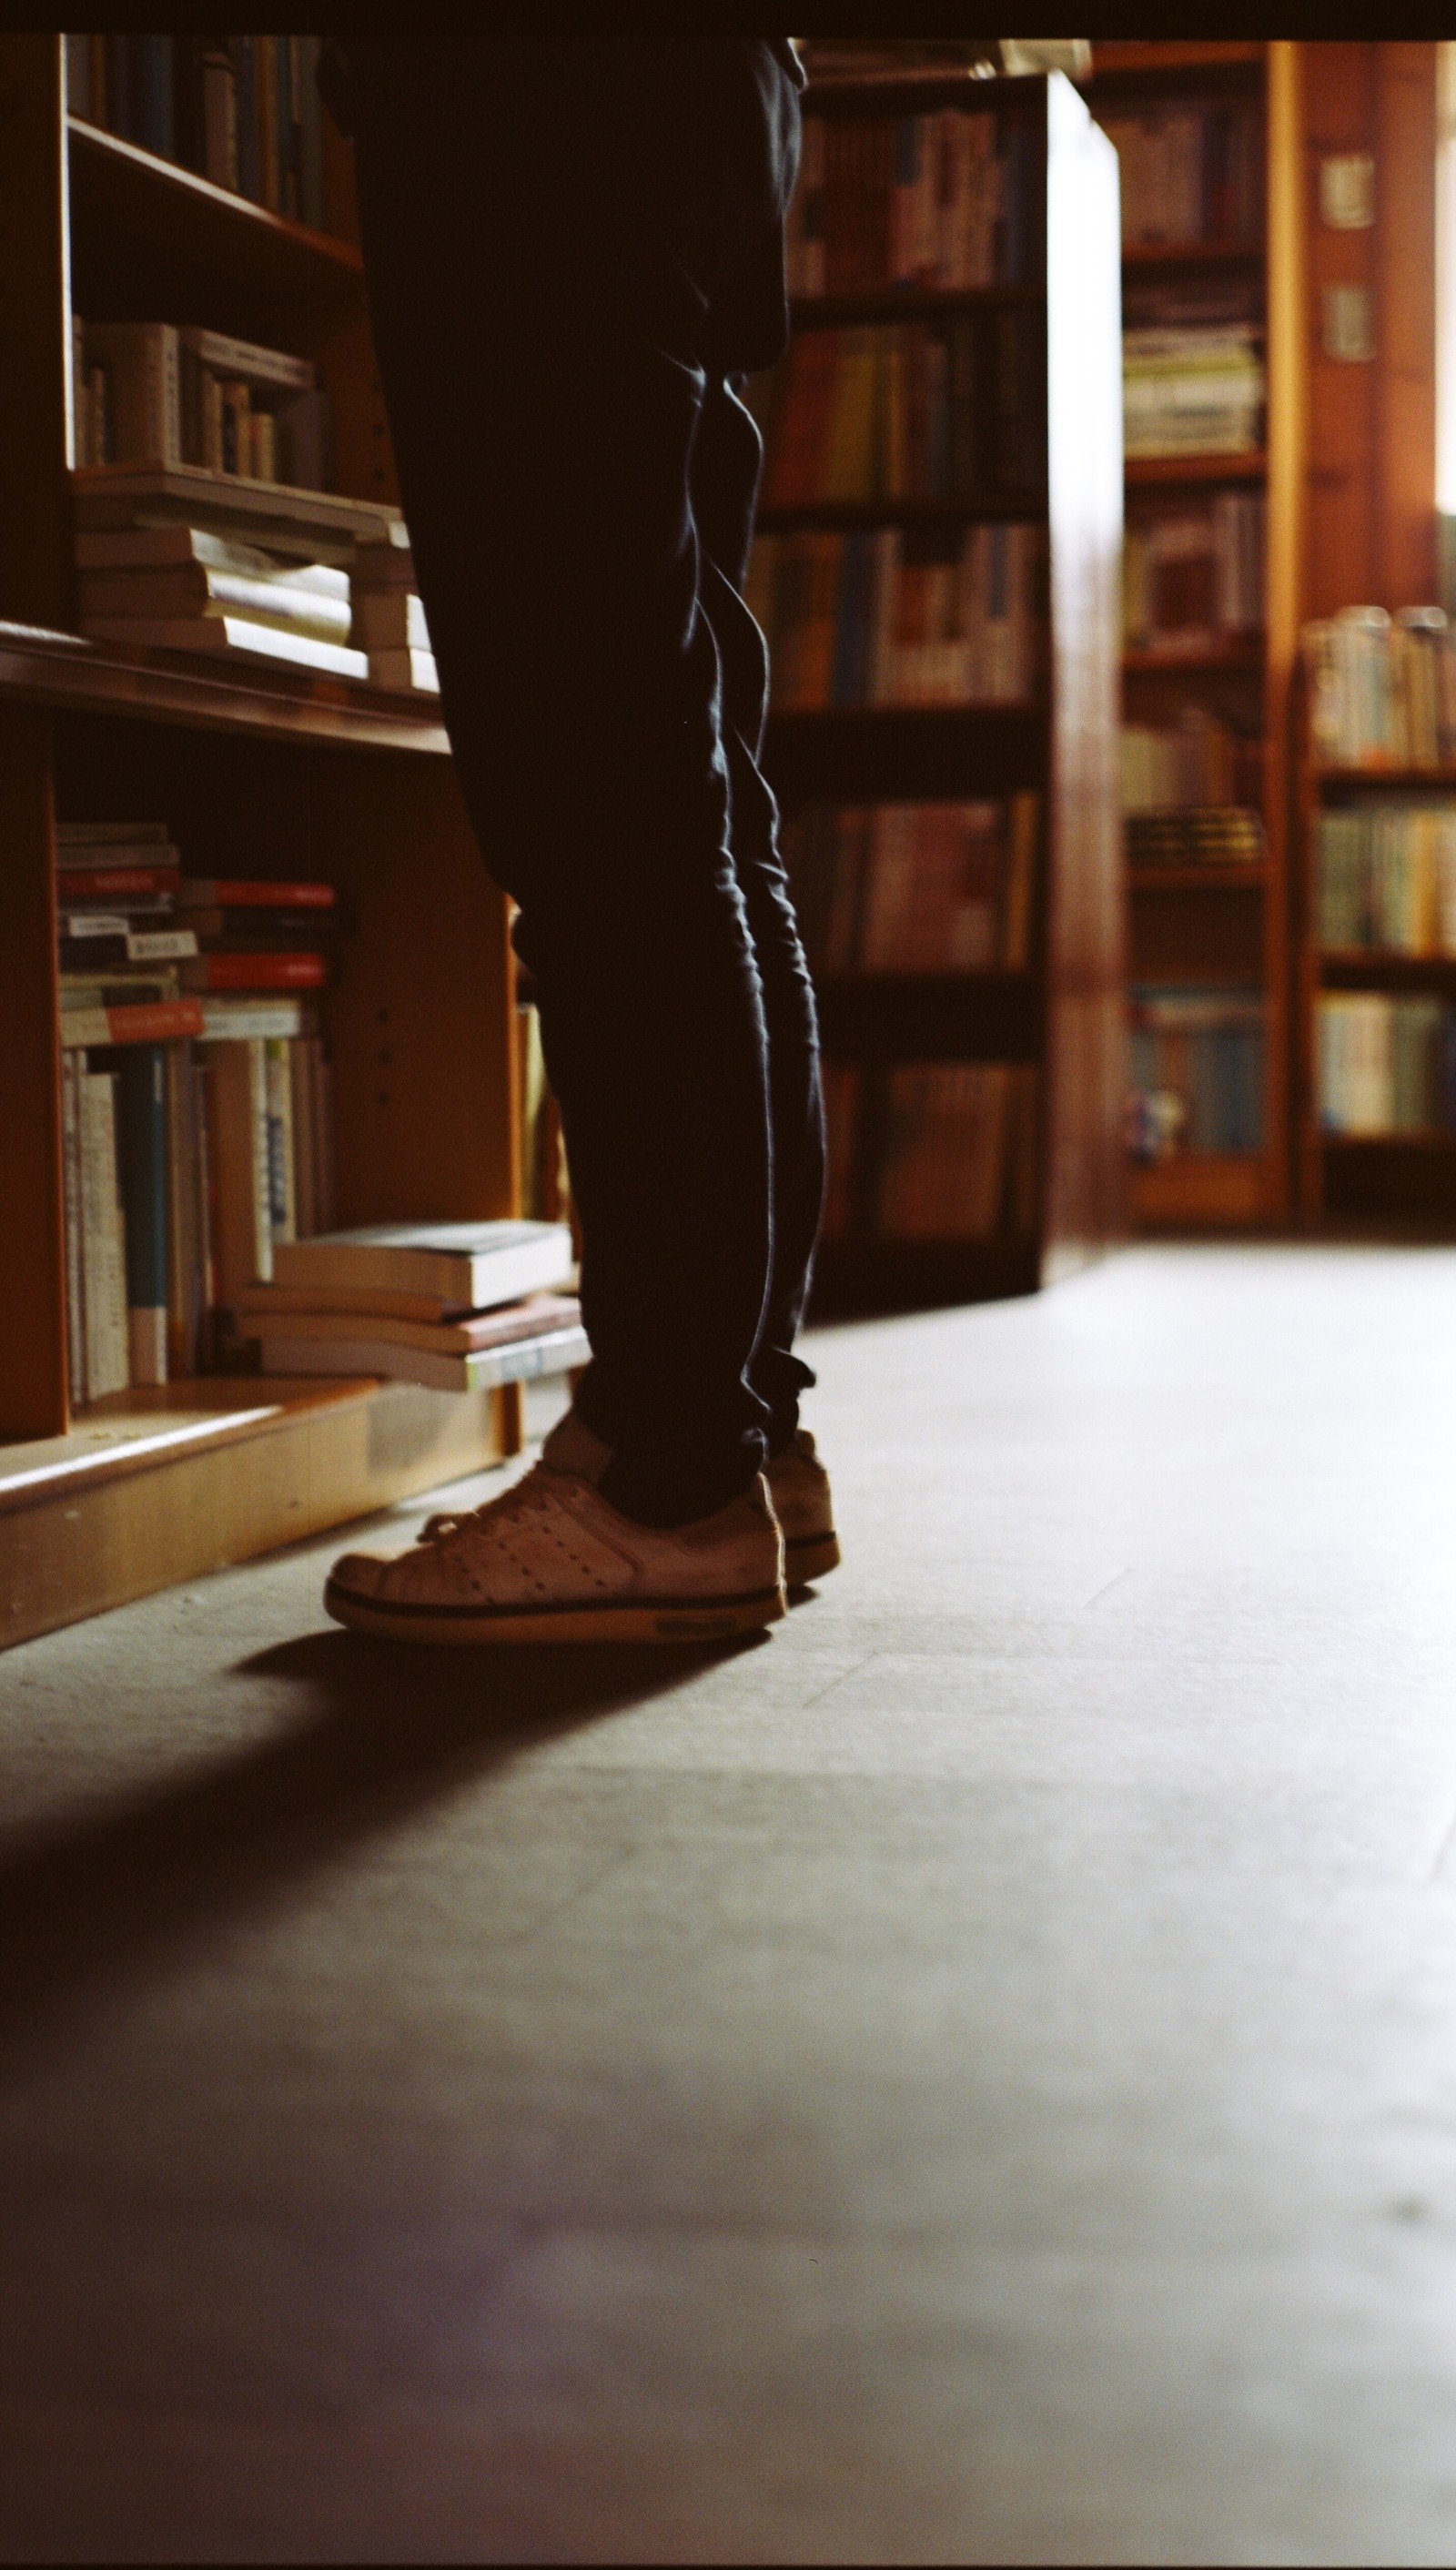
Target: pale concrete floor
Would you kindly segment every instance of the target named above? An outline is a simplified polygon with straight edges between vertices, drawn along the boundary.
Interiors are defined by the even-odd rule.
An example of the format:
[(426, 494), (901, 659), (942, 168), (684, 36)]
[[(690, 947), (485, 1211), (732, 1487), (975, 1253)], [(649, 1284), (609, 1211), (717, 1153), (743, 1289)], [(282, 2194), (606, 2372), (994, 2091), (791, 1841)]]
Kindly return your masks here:
[(1134, 1253), (1039, 1300), (825, 1334), (813, 1418), (835, 1470), (848, 1565), (766, 1642), (729, 1655), (428, 1656), (356, 1643), (323, 1622), (320, 1543), (33, 1644), (0, 1663), (0, 2552), (14, 2560), (1450, 2563), (1456, 2534), (1456, 1253), (1219, 1250)]

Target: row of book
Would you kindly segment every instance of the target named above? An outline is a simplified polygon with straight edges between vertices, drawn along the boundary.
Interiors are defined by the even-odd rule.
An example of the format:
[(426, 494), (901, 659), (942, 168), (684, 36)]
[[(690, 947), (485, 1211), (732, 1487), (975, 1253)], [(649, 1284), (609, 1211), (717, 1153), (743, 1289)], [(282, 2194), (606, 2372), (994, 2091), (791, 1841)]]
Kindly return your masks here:
[(1125, 817), (1125, 848), (1130, 868), (1179, 868), (1198, 865), (1259, 864), (1267, 849), (1260, 812), (1237, 806), (1189, 806), (1129, 813)]
[(1321, 813), (1314, 832), (1318, 944), (1326, 951), (1354, 949), (1422, 956), (1456, 956), (1456, 801), (1436, 803), (1370, 803)]
[(1261, 445), (1265, 382), (1260, 326), (1251, 321), (1126, 327), (1123, 340), (1125, 452), (1130, 459), (1186, 455), (1239, 455), (1257, 451)]
[(985, 1243), (1028, 1239), (1037, 1230), (1040, 1157), (1038, 1072), (1028, 1065), (968, 1063), (905, 1064), (876, 1070), (836, 1062), (825, 1067), (825, 1102), (829, 1144), (829, 1172), (822, 1238), (826, 1241)]
[(1129, 1153), (1140, 1161), (1159, 1161), (1187, 1152), (1229, 1154), (1255, 1153), (1263, 1147), (1265, 1015), (1258, 991), (1217, 987), (1135, 985), (1130, 992), (1131, 1082), (1128, 1137)]
[(787, 275), (791, 294), (806, 297), (891, 290), (961, 290), (1035, 282), (1041, 246), (1033, 133), (1022, 121), (968, 105), (933, 114), (900, 118), (810, 115), (805, 119), (800, 174), (787, 224)]
[(312, 360), (206, 328), (158, 322), (102, 322), (73, 317), (71, 356), (76, 465), (198, 466), (206, 471), (301, 489), (324, 490), (330, 482), (330, 409)]
[(1188, 705), (1175, 725), (1124, 724), (1121, 735), (1122, 804), (1125, 815), (1164, 813), (1172, 810), (1227, 808), (1256, 809), (1260, 798), (1262, 775), (1261, 742), (1237, 730), (1202, 705)]
[(1371, 994), (1327, 994), (1320, 997), (1316, 1012), (1318, 1109), (1321, 1128), (1333, 1135), (1375, 1136), (1456, 1131), (1456, 1011), (1444, 1000)]
[(1302, 645), (1309, 690), (1312, 749), (1317, 762), (1333, 767), (1431, 767), (1456, 758), (1456, 642), (1444, 612), (1436, 606), (1414, 606), (1391, 614), (1375, 606), (1356, 606), (1303, 627)]
[(1134, 518), (1126, 528), (1124, 548), (1124, 640), (1127, 648), (1174, 655), (1207, 652), (1263, 627), (1265, 506), (1262, 493), (1230, 489), (1217, 495), (1205, 507)]
[[(331, 1216), (332, 1170), (329, 1071), (317, 1033), (265, 1038), (240, 1032), (240, 1011), (212, 1023), (202, 1040), (140, 1041), (136, 1012), (123, 1026), (121, 1044), (76, 1043), (73, 1029), (63, 1038), (62, 1092), (70, 1381), (75, 1403), (208, 1370), (223, 1361), (239, 1296), (255, 1278), (269, 1275), (276, 1246), (326, 1226)], [(296, 1005), (272, 1014), (301, 1022)]]
[(1252, 102), (1208, 100), (1100, 116), (1100, 122), (1119, 152), (1124, 249), (1257, 244), (1263, 229), (1263, 173), (1258, 111)]
[(305, 563), (235, 535), (177, 520), (169, 524), (77, 532), (79, 630), (90, 639), (142, 648), (201, 652), (284, 664), (397, 689), (438, 692), (438, 678), (408, 545), (356, 542), (349, 571), (334, 563)]
[(1034, 526), (998, 522), (952, 533), (886, 530), (845, 536), (809, 532), (757, 538), (750, 565), (746, 600), (769, 645), (773, 705), (781, 710), (883, 704), (1026, 702), (1035, 696), (1038, 677), (1041, 535)]
[(918, 500), (1036, 500), (1040, 491), (1037, 442), (1027, 428), (1044, 404), (1044, 350), (1034, 314), (1013, 307), (939, 323), (905, 322), (849, 328), (800, 330), (754, 400), (767, 445), (762, 499), (766, 508)]
[(782, 843), (807, 959), (815, 975), (955, 973), (991, 968), (1026, 969), (1030, 958), (1040, 832), (1040, 799), (1027, 792), (1004, 800), (972, 802), (902, 802), (860, 807), (812, 806), (783, 825)]
[(321, 230), (325, 221), (322, 111), (315, 77), (319, 43), (317, 35), (204, 35), (121, 33), (67, 35), (65, 42), (68, 112), (176, 163), (278, 214)]

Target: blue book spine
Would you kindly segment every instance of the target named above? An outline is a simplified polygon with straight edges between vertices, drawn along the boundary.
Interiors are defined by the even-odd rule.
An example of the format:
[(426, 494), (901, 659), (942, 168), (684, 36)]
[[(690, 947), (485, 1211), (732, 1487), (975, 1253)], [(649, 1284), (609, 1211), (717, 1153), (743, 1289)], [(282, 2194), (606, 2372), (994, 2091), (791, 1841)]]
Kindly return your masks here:
[(132, 137), (146, 149), (169, 160), (177, 157), (174, 80), (174, 41), (170, 35), (135, 35), (130, 38), (132, 53)]

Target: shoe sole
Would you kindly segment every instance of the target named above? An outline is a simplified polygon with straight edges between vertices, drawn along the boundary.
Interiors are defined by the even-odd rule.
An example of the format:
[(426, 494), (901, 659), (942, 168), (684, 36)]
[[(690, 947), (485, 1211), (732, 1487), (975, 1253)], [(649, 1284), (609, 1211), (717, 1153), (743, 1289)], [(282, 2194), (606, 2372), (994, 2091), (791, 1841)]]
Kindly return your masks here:
[(323, 1604), (331, 1618), (352, 1629), (388, 1638), (439, 1644), (501, 1646), (570, 1642), (673, 1643), (726, 1640), (757, 1630), (787, 1614), (787, 1600), (782, 1588), (734, 1598), (631, 1603), (520, 1610), (396, 1605), (359, 1595), (330, 1580), (324, 1585)]
[(839, 1564), (841, 1557), (836, 1535), (832, 1530), (827, 1533), (785, 1540), (785, 1582), (790, 1589), (820, 1578)]

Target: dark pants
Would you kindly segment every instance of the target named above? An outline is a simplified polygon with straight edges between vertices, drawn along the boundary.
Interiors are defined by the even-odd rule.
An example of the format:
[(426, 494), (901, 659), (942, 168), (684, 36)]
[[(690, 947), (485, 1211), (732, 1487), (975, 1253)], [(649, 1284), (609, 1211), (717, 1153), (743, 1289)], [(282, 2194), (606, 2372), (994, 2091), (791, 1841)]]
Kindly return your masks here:
[(583, 1237), (583, 1299), (594, 1359), (577, 1393), (582, 1417), (615, 1451), (604, 1494), (643, 1521), (681, 1523), (726, 1503), (792, 1433), (808, 1371), (790, 1352), (804, 1303), (823, 1186), (823, 1141), (814, 1002), (776, 845), (774, 803), (758, 767), (766, 697), (765, 646), (741, 599), (761, 446), (733, 379), (776, 360), (786, 339), (781, 223), (797, 166), (798, 108), (792, 81), (758, 39), (477, 39), (450, 46), (383, 38), (351, 46), (361, 216), (374, 334), (405, 509), (463, 794), (489, 868), (520, 905), (515, 942), (536, 983), (547, 1067), (560, 1106)]

